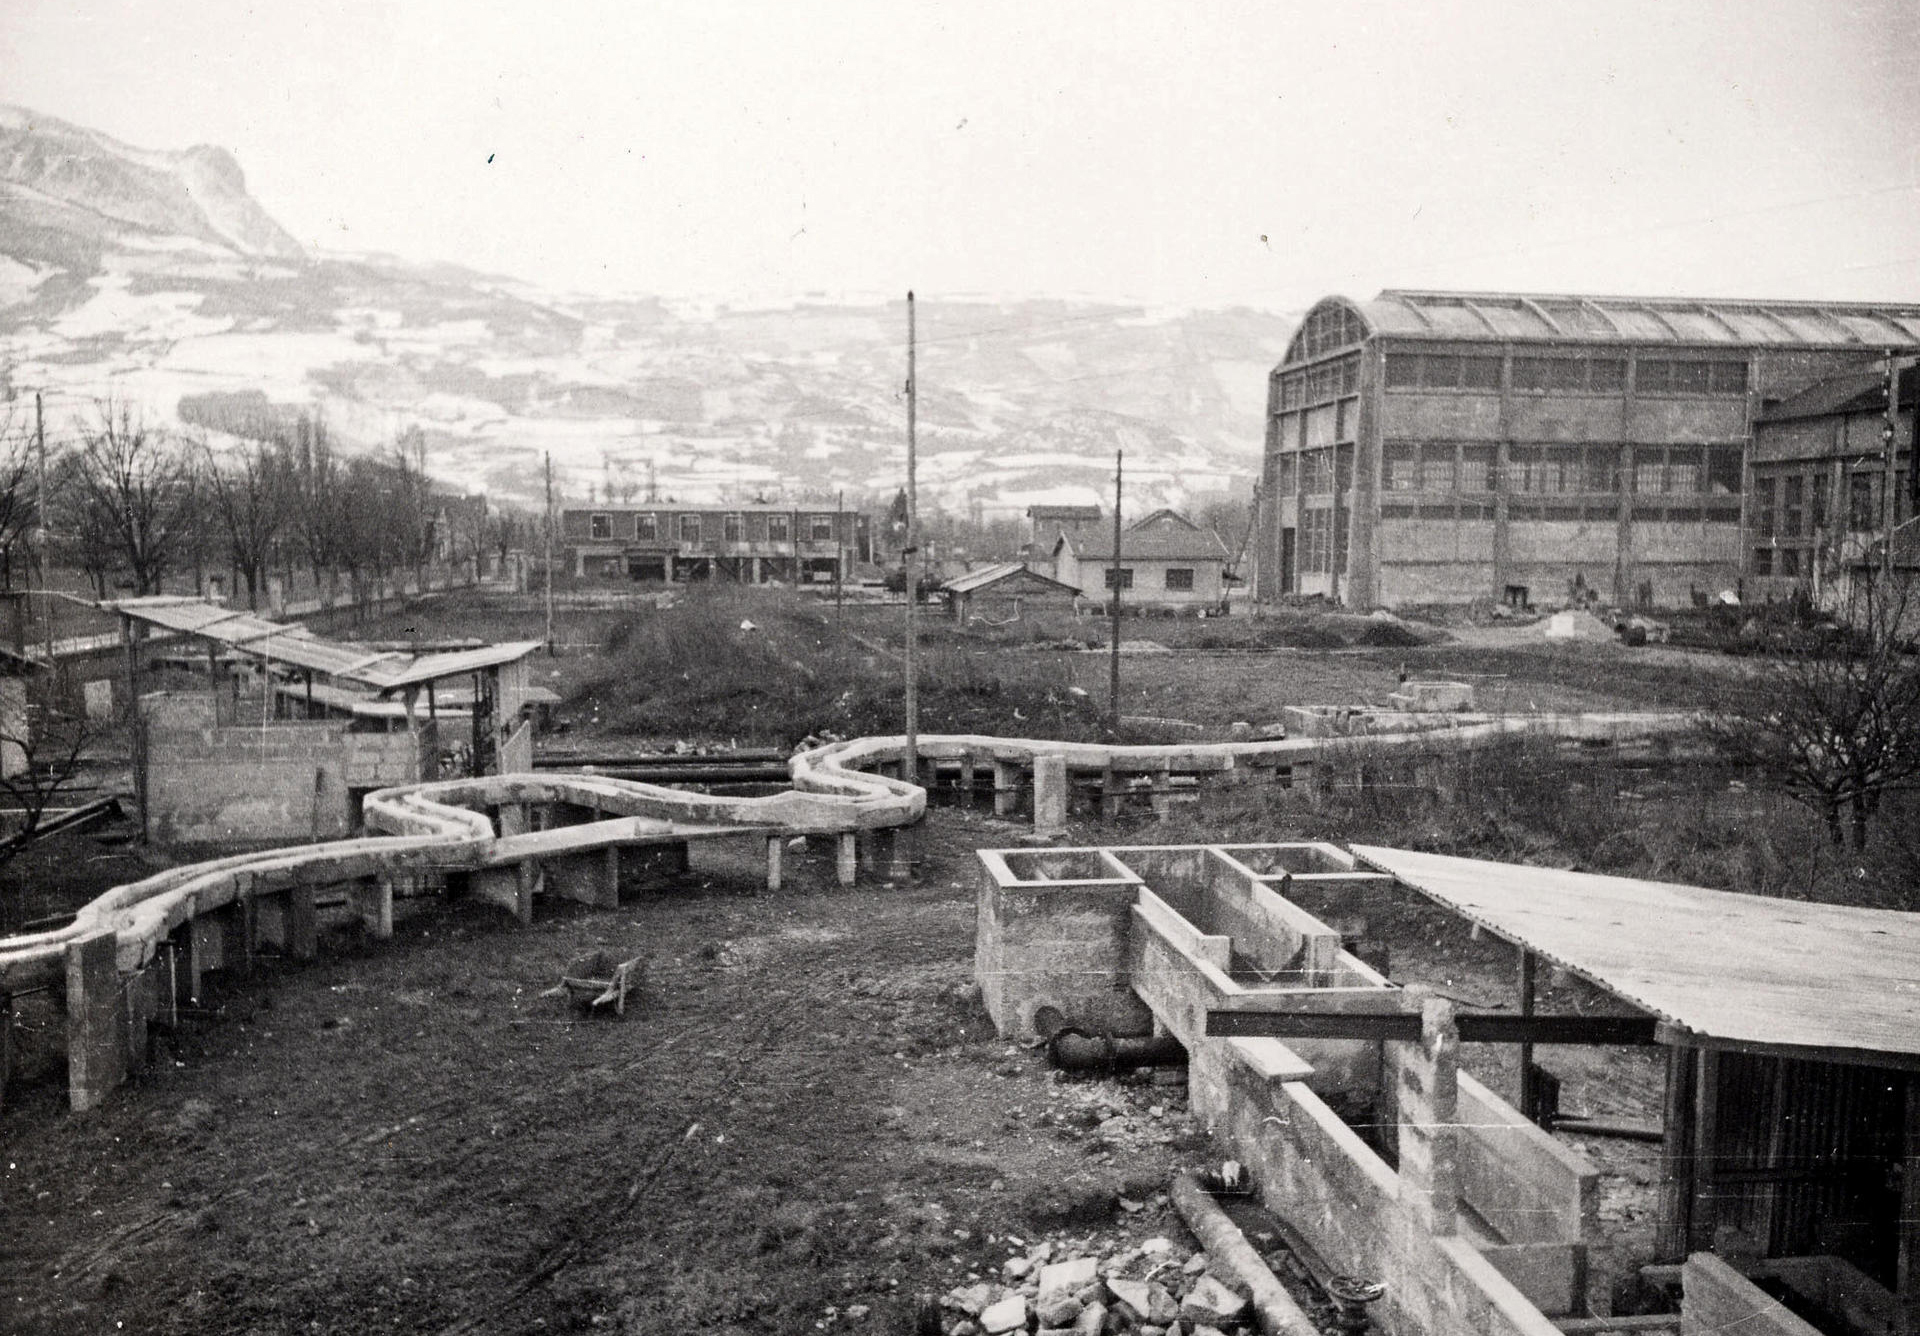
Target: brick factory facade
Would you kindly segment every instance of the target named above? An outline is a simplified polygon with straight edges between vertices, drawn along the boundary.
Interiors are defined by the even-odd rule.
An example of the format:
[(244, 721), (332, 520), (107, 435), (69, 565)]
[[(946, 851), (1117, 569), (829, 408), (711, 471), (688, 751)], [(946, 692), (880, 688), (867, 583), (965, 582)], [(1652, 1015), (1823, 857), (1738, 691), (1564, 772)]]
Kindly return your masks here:
[(1747, 463), (1757, 417), (1821, 379), (1867, 370), (1920, 348), (1920, 306), (1386, 291), (1367, 303), (1327, 297), (1308, 314), (1270, 380), (1255, 597), (1270, 604), (1290, 595), (1321, 595), (1355, 606), (1497, 601), (1559, 605), (1597, 598), (1623, 605), (1676, 604), (1739, 584), (1753, 551)]
[(572, 553), (575, 575), (676, 582), (715, 579), (746, 583), (826, 583), (851, 577), (855, 563), (873, 560), (869, 517), (856, 511), (759, 504), (702, 506), (650, 503), (565, 508), (561, 516), (560, 539)]

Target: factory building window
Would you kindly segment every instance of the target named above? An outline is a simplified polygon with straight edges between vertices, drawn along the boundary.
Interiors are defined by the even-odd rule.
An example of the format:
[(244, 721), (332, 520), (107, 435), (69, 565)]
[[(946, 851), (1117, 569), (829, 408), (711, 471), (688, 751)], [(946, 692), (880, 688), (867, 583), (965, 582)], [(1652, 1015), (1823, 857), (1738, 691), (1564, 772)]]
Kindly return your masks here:
[(810, 539), (815, 542), (834, 542), (834, 516), (830, 514), (815, 514), (810, 517)]
[(651, 512), (642, 512), (635, 515), (635, 540), (640, 541), (655, 541), (658, 536), (658, 516)]
[(1812, 475), (1811, 502), (1809, 516), (1812, 531), (1817, 532), (1825, 529), (1828, 523), (1830, 480), (1829, 475), (1823, 470)]
[(590, 538), (594, 540), (610, 540), (612, 535), (612, 520), (610, 514), (602, 513), (590, 514)]
[(767, 519), (768, 527), (768, 541), (774, 543), (788, 543), (791, 539), (791, 523), (790, 516), (786, 514), (769, 514)]
[(1334, 489), (1331, 451), (1323, 449), (1304, 453), (1300, 456), (1302, 472), (1302, 492), (1311, 495), (1330, 495)]
[(1411, 443), (1388, 443), (1383, 446), (1384, 487), (1390, 491), (1413, 491), (1421, 488), (1419, 447)]
[(1193, 591), (1195, 571), (1191, 568), (1168, 568), (1165, 572), (1165, 589), (1169, 591)]
[(1421, 447), (1422, 479), (1423, 490), (1430, 492), (1453, 490), (1455, 483), (1455, 449), (1451, 443), (1431, 443)]
[(1109, 589), (1115, 589), (1117, 580), (1117, 587), (1122, 590), (1131, 589), (1134, 584), (1134, 568), (1117, 568), (1109, 567), (1104, 570), (1103, 575), (1105, 587)]
[(1782, 496), (1780, 508), (1782, 519), (1782, 534), (1798, 537), (1805, 532), (1803, 528), (1805, 513), (1805, 478), (1798, 473), (1782, 478)]
[(1848, 528), (1853, 531), (1869, 531), (1879, 527), (1881, 517), (1875, 495), (1875, 475), (1868, 473), (1851, 473), (1848, 478)]
[(1500, 388), (1502, 359), (1499, 355), (1463, 355), (1447, 353), (1389, 354), (1386, 369), (1387, 388), (1460, 389), (1480, 391), (1496, 391)]
[(1642, 358), (1638, 361), (1635, 376), (1636, 393), (1644, 394), (1711, 395), (1737, 395), (1745, 393), (1747, 385), (1747, 366), (1745, 362)]
[(1776, 489), (1776, 479), (1770, 476), (1755, 479), (1753, 495), (1753, 532), (1758, 537), (1771, 537), (1775, 534), (1776, 511), (1775, 507)]
[(1516, 392), (1617, 392), (1625, 386), (1625, 359), (1607, 358), (1515, 356), (1513, 363), (1512, 384)]
[(1302, 515), (1302, 570), (1312, 573), (1330, 573), (1333, 568), (1334, 517), (1332, 509), (1309, 509)]
[(723, 540), (729, 543), (738, 543), (744, 541), (744, 529), (742, 516), (738, 513), (727, 513), (723, 518)]
[(1282, 497), (1289, 497), (1295, 492), (1298, 478), (1298, 456), (1291, 454), (1285, 454), (1278, 457), (1276, 480), (1277, 493)]
[(1738, 446), (1713, 446), (1708, 448), (1707, 459), (1707, 492), (1719, 495), (1738, 495), (1741, 489), (1742, 465), (1742, 449)]
[(701, 518), (698, 514), (689, 513), (679, 516), (679, 534), (681, 543), (696, 543), (700, 541), (701, 535)]
[(1495, 489), (1495, 449), (1491, 446), (1470, 445), (1462, 447), (1457, 488), (1464, 492), (1488, 492)]
[(1772, 551), (1769, 547), (1756, 547), (1752, 553), (1752, 567), (1754, 575), (1762, 577), (1771, 576), (1773, 572)]

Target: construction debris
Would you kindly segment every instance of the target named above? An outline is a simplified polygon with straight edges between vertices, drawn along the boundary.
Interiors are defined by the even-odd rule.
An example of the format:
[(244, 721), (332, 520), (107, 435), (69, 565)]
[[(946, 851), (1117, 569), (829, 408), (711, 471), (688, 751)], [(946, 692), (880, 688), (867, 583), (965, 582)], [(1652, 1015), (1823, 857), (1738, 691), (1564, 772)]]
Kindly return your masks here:
[(637, 992), (644, 983), (644, 964), (642, 956), (615, 963), (611, 952), (601, 950), (575, 957), (567, 966), (558, 985), (542, 992), (541, 997), (567, 997), (585, 1010), (611, 1005), (616, 1015), (624, 1015), (624, 1008), (630, 992)]

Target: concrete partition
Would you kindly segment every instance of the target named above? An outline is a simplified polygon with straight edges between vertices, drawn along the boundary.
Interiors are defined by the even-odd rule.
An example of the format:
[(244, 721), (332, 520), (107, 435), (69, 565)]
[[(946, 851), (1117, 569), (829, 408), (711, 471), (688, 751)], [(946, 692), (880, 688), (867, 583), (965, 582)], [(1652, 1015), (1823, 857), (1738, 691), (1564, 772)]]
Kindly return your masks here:
[[(1451, 1003), (1402, 990), (1340, 948), (1340, 935), (1283, 894), (1294, 878), (1315, 878), (1319, 894), (1378, 894), (1385, 878), (1357, 871), (1344, 851), (1307, 845), (1172, 846), (980, 851), (989, 876), (981, 894), (976, 969), (1002, 1034), (1031, 1034), (1041, 1008), (1053, 1005), (1071, 1024), (1112, 1005), (1106, 987), (1089, 996), (1086, 977), (1117, 966), (1144, 1012), (1188, 1049), (1191, 1109), (1254, 1173), (1269, 1206), (1303, 1234), (1334, 1269), (1386, 1282), (1381, 1327), (1386, 1331), (1545, 1336), (1558, 1330), (1544, 1315), (1584, 1312), (1587, 1241), (1596, 1228), (1597, 1170), (1460, 1070)], [(1232, 1010), (1420, 1014), (1420, 1041), (1225, 1039), (1207, 1034), (1207, 1013)], [(1340, 1116), (1343, 1110), (1389, 1128), (1392, 1164)]]

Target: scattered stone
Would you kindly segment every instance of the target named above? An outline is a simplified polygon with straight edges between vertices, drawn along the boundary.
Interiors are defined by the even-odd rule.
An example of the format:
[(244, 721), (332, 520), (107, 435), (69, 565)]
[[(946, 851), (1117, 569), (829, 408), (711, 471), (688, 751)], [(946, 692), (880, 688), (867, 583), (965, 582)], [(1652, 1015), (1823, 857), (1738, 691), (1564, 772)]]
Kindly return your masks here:
[(1051, 1299), (1074, 1294), (1097, 1281), (1096, 1264), (1093, 1258), (1075, 1258), (1068, 1261), (1042, 1266), (1039, 1273), (1038, 1298), (1042, 1305)]
[(1054, 1328), (1071, 1327), (1085, 1307), (1079, 1300), (1071, 1295), (1063, 1295), (1035, 1304), (1041, 1326)]
[(993, 1302), (998, 1288), (983, 1282), (950, 1291), (940, 1300), (943, 1306), (955, 1309), (972, 1317), (977, 1317)]
[(1181, 1317), (1181, 1305), (1165, 1287), (1157, 1284), (1150, 1284), (1148, 1288), (1149, 1302), (1149, 1310), (1146, 1316), (1150, 1322), (1163, 1325), (1170, 1325)]
[(853, 1304), (846, 1309), (846, 1315), (848, 1319), (856, 1321), (863, 1319), (871, 1312), (870, 1306), (862, 1304)]
[(1106, 1305), (1096, 1300), (1087, 1304), (1081, 1311), (1074, 1324), (1073, 1329), (1076, 1336), (1099, 1336), (1107, 1317)]
[(1205, 1252), (1197, 1252), (1186, 1260), (1182, 1269), (1188, 1276), (1196, 1276), (1207, 1268), (1208, 1262)]
[(1007, 1260), (1003, 1267), (1003, 1272), (1009, 1280), (1016, 1281), (1026, 1278), (1034, 1268), (1033, 1261), (1020, 1255)]
[(1180, 1316), (1201, 1324), (1224, 1325), (1236, 1321), (1247, 1309), (1248, 1301), (1229, 1289), (1215, 1277), (1209, 1275), (1201, 1278), (1188, 1293), (1179, 1310)]
[(1136, 1322), (1145, 1321), (1153, 1308), (1148, 1286), (1143, 1282), (1127, 1280), (1117, 1277), (1109, 1277), (1107, 1285), (1117, 1304), (1126, 1306)]
[(1173, 1246), (1170, 1240), (1164, 1237), (1155, 1237), (1146, 1240), (1139, 1245), (1139, 1250), (1142, 1254), (1152, 1256), (1163, 1254), (1169, 1252)]
[(1025, 1329), (1028, 1313), (1026, 1301), (1021, 1295), (1010, 1295), (986, 1308), (979, 1316), (981, 1329), (989, 1336)]

